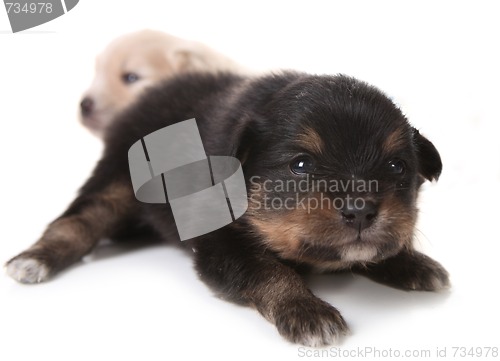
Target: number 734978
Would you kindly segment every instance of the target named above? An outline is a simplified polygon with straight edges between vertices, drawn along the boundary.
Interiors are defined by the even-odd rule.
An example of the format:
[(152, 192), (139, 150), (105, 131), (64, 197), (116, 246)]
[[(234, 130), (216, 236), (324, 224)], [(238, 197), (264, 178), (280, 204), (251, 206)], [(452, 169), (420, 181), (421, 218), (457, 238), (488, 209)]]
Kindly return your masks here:
[(11, 13), (12, 12), (16, 14), (23, 13), (33, 13), (31, 14), (38, 13), (52, 13), (52, 3), (36, 2), (26, 3), (22, 4), (18, 3), (6, 3), (7, 13)]

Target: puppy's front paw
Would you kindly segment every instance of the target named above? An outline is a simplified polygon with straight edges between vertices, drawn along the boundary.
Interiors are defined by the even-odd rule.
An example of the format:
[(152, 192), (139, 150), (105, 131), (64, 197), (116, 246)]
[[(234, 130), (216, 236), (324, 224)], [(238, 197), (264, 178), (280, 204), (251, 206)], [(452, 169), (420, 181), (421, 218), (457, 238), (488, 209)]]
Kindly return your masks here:
[(14, 279), (19, 282), (27, 284), (39, 283), (44, 281), (48, 279), (49, 273), (49, 268), (44, 264), (40, 261), (34, 258), (18, 256), (7, 263), (6, 268), (7, 274)]
[(348, 328), (344, 320), (337, 309), (315, 297), (292, 300), (281, 305), (275, 314), (275, 324), (280, 334), (291, 342), (300, 344), (311, 347), (318, 347), (328, 345), (335, 343), (338, 338), (348, 332)]
[(377, 264), (368, 265), (365, 267), (352, 269), (356, 272), (364, 275), (378, 282), (397, 288), (405, 290), (436, 291), (450, 287), (449, 274), (439, 263), (427, 256), (419, 252), (414, 251), (403, 251), (395, 256), (387, 259)]
[(436, 291), (448, 288), (450, 287), (449, 275), (445, 268), (441, 264), (427, 256), (420, 254), (415, 260), (413, 272), (409, 274), (408, 278), (405, 285), (407, 289), (411, 290), (432, 291)]

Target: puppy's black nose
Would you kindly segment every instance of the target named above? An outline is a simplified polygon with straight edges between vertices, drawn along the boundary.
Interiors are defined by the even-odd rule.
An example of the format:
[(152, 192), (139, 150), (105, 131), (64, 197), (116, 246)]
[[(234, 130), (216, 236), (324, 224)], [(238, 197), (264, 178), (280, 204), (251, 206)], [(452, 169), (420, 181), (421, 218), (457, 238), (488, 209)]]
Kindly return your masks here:
[(84, 116), (88, 116), (92, 113), (94, 106), (94, 102), (91, 98), (87, 97), (86, 97), (80, 102), (81, 114)]
[(377, 215), (378, 207), (374, 202), (368, 201), (361, 202), (358, 200), (355, 202), (347, 202), (341, 211), (342, 216), (345, 223), (349, 226), (355, 229), (360, 231), (370, 227), (373, 223)]

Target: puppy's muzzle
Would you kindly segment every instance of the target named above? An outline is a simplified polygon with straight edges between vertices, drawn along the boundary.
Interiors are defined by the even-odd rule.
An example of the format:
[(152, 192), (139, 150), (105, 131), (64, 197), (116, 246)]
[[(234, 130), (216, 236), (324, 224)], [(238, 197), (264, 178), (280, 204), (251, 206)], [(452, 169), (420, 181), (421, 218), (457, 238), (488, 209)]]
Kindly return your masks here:
[(351, 227), (360, 232), (365, 229), (371, 226), (374, 222), (377, 216), (378, 212), (378, 206), (374, 202), (366, 200), (362, 202), (346, 202), (345, 206), (341, 210), (342, 219), (347, 226)]

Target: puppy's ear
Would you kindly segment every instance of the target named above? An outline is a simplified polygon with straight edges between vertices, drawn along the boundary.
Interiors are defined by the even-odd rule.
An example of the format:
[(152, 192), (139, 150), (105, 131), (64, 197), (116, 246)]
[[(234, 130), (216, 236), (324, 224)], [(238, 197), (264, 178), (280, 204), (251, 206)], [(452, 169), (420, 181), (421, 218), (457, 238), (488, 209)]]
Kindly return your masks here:
[(246, 121), (242, 122), (240, 129), (235, 133), (233, 141), (233, 155), (240, 160), (241, 164), (245, 164), (249, 158), (251, 150), (255, 145), (257, 139), (256, 137), (255, 120), (245, 119)]
[(176, 70), (183, 71), (189, 71), (202, 70), (208, 67), (203, 57), (199, 54), (195, 52), (188, 49), (184, 49), (182, 50), (177, 50), (173, 55), (173, 62)]
[(416, 152), (418, 160), (418, 170), (421, 175), (429, 181), (438, 180), (442, 170), (442, 163), (440, 155), (435, 147), (428, 139), (421, 135), (417, 129), (413, 128), (413, 140), (416, 148)]

